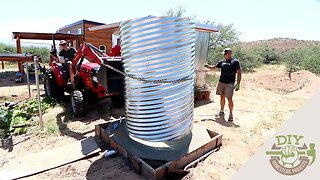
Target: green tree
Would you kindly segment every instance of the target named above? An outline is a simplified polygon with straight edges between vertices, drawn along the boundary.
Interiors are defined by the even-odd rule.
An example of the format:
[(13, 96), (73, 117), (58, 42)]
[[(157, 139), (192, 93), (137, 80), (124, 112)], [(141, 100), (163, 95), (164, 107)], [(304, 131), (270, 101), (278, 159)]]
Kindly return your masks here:
[(241, 69), (245, 72), (253, 72), (255, 68), (261, 65), (263, 60), (263, 57), (258, 53), (257, 53), (253, 50), (247, 50), (243, 49), (239, 44), (232, 46), (233, 52), (233, 56), (237, 58), (240, 62), (241, 66)]
[(0, 53), (15, 53), (16, 51), (15, 47), (11, 45), (7, 45), (2, 43), (0, 43)]
[(263, 58), (263, 63), (269, 64), (270, 63), (278, 63), (280, 59), (279, 58), (279, 53), (276, 49), (271, 47), (268, 45), (264, 45), (260, 47), (259, 47), (253, 50), (260, 54)]
[(210, 64), (214, 64), (218, 61), (222, 59), (221, 52), (222, 52), (224, 48), (229, 47), (239, 42), (238, 34), (239, 36), (239, 34), (234, 27), (233, 24), (226, 25), (222, 25), (222, 24), (217, 25), (213, 22), (208, 22), (208, 24), (215, 25), (218, 27), (219, 32), (211, 33), (210, 36), (209, 48), (208, 57), (208, 63)]
[(166, 16), (177, 17), (185, 18), (189, 18), (191, 20), (198, 22), (197, 18), (196, 20), (196, 15), (187, 16), (186, 13), (186, 9), (182, 6), (181, 5), (174, 8), (171, 8), (163, 14)]
[[(233, 24), (224, 25), (222, 24), (218, 24), (212, 21), (208, 20), (202, 23), (209, 24), (217, 27), (220, 32), (210, 33), (209, 49), (208, 56), (208, 64), (215, 64), (224, 57), (221, 54), (224, 48), (229, 47), (234, 48), (234, 56), (240, 60), (243, 71), (253, 71), (254, 68), (261, 64), (262, 59), (261, 55), (258, 54), (252, 51), (243, 50), (240, 46), (236, 45), (239, 41), (239, 34), (235, 28)], [(178, 17), (186, 17), (186, 10), (181, 6), (176, 7), (178, 8), (168, 10), (165, 15), (169, 16)], [(197, 21), (194, 15), (193, 17), (189, 18), (196, 22), (200, 22), (198, 19)]]
[(304, 60), (304, 49), (300, 48), (298, 49), (296, 49), (288, 51), (282, 55), (282, 60), (283, 58), (286, 65), (286, 67), (288, 72), (294, 72), (302, 69), (303, 68), (302, 63)]
[(320, 47), (319, 45), (317, 46), (311, 46), (299, 48), (287, 51), (287, 52), (282, 55), (282, 59), (283, 58), (286, 65), (287, 71), (294, 72), (299, 70), (304, 69), (319, 75), (320, 73)]
[(307, 70), (316, 74), (320, 75), (320, 46), (312, 46), (314, 47), (305, 48), (303, 51), (303, 55), (304, 57), (302, 63), (302, 67)]
[[(218, 48), (223, 48), (229, 46), (238, 42), (239, 40), (238, 35), (239, 37), (239, 34), (234, 27), (233, 24), (226, 25), (218, 24), (217, 26), (219, 31), (220, 32), (212, 33), (211, 32), (210, 40), (211, 40), (209, 45), (210, 49), (212, 49), (214, 50)], [(213, 21), (212, 23), (209, 24), (216, 25)]]
[(186, 9), (182, 6), (178, 6), (175, 8), (171, 8), (167, 11), (166, 11), (164, 15), (174, 17), (184, 17), (185, 13), (186, 13)]

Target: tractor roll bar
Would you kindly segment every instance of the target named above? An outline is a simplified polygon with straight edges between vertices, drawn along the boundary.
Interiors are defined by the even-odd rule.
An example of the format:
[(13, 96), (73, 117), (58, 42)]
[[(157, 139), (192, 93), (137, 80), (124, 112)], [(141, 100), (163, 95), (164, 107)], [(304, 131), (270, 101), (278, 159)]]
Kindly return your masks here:
[[(55, 42), (55, 36), (58, 35), (67, 35), (63, 33), (56, 33), (52, 35), (53, 45), (53, 52), (56, 56), (57, 52)], [(77, 43), (78, 47), (80, 47), (80, 41), (79, 37), (75, 34), (66, 34), (69, 35), (76, 37), (77, 41), (78, 45)]]

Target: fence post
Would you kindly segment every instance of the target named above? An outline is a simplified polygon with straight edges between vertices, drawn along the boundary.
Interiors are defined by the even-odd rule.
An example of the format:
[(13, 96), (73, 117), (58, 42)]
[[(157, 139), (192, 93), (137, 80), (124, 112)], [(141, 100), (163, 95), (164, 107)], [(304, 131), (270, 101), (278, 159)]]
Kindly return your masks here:
[(36, 83), (37, 93), (38, 102), (39, 106), (38, 105), (39, 109), (39, 114), (40, 128), (42, 132), (43, 130), (43, 124), (42, 113), (41, 100), (39, 86), (39, 82), (38, 67), (38, 57), (36, 56), (34, 56), (34, 60), (35, 74)]
[(27, 80), (28, 88), (29, 98), (31, 98), (30, 82), (29, 75), (29, 66), (27, 61), (26, 63), (26, 72)]

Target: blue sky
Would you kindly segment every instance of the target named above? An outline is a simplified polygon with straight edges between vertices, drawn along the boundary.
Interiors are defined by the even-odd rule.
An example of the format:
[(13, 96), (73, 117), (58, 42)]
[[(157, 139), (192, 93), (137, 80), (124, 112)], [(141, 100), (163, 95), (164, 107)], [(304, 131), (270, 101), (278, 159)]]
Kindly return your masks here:
[(240, 34), (240, 40), (247, 41), (266, 39), (277, 37), (285, 37), (309, 40), (320, 40), (320, 0), (269, 0), (265, 1), (259, 0), (177, 0), (120, 0), (116, 1), (98, 0), (85, 1), (73, 0), (57, 0), (53, 1), (41, 0), (14, 0), (6, 1), (1, 1), (0, 12), (0, 42), (12, 42), (12, 31), (54, 32), (61, 27), (79, 20), (84, 19), (106, 23), (110, 23), (148, 15), (162, 15), (171, 8), (175, 8), (180, 5), (184, 7), (187, 11), (186, 15), (196, 15), (198, 20), (210, 20), (218, 23), (227, 24), (233, 24)]

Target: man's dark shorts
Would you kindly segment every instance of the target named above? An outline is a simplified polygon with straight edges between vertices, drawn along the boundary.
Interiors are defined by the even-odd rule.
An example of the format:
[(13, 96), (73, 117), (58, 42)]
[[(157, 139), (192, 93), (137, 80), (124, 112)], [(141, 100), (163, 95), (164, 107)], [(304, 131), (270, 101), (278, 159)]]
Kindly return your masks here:
[(228, 84), (219, 82), (219, 83), (216, 90), (216, 94), (218, 95), (222, 95), (228, 98), (232, 98), (234, 91), (234, 83), (230, 83)]

